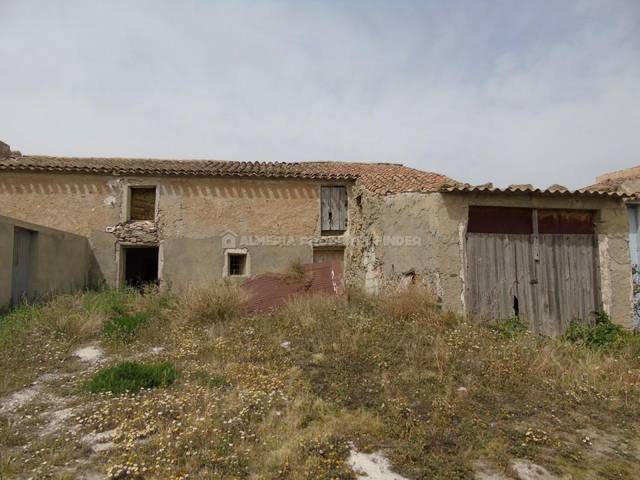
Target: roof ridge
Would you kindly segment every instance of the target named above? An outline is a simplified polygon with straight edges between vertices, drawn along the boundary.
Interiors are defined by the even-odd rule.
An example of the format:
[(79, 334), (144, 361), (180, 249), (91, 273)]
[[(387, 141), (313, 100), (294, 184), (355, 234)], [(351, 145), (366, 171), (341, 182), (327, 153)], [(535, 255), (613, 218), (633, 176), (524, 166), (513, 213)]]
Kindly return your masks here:
[(0, 171), (48, 172), (53, 173), (67, 172), (118, 176), (129, 175), (169, 176), (212, 176), (313, 179), (326, 180), (356, 180), (365, 188), (375, 193), (384, 194), (416, 192), (437, 192), (442, 185), (458, 182), (444, 175), (394, 163), (382, 163), (323, 161), (277, 162), (192, 159), (188, 160), (114, 157), (61, 157), (41, 155), (16, 156), (0, 159)]

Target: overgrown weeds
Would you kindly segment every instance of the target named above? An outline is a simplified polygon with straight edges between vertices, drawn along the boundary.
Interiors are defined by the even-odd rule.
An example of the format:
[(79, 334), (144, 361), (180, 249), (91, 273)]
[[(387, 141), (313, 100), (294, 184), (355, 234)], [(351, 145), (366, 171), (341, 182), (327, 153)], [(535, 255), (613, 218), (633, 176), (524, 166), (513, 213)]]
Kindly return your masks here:
[(148, 389), (167, 386), (172, 384), (175, 380), (177, 374), (174, 366), (171, 362), (153, 363), (147, 364), (135, 362), (122, 362), (115, 366), (106, 368), (95, 374), (87, 383), (86, 388), (93, 393), (110, 393), (116, 395), (126, 393), (136, 393), (142, 389)]
[(597, 350), (629, 354), (633, 356), (640, 357), (640, 335), (636, 332), (627, 330), (613, 323), (606, 314), (602, 313), (597, 316), (595, 326), (588, 325), (578, 322), (572, 322), (562, 338), (566, 341)]
[[(113, 324), (132, 324), (133, 342), (119, 342), (118, 355), (136, 357), (136, 364), (117, 365), (96, 375), (92, 391), (139, 392), (134, 395), (86, 395), (87, 407), (81, 419), (82, 433), (118, 429), (117, 447), (108, 453), (91, 457), (115, 478), (125, 472), (146, 470), (148, 478), (223, 478), (354, 478), (345, 462), (352, 448), (367, 452), (383, 449), (392, 461), (395, 470), (409, 478), (472, 478), (477, 459), (504, 471), (512, 458), (527, 458), (556, 473), (569, 472), (577, 478), (614, 471), (621, 478), (632, 478), (640, 461), (630, 446), (639, 440), (634, 426), (640, 419), (640, 358), (626, 354), (630, 333), (600, 322), (594, 327), (599, 334), (585, 328), (570, 330), (564, 339), (550, 339), (524, 333), (523, 323), (514, 320), (491, 326), (470, 323), (441, 310), (429, 292), (417, 286), (405, 290), (385, 292), (377, 298), (351, 289), (342, 297), (315, 296), (295, 299), (284, 307), (265, 313), (248, 315), (241, 312), (242, 298), (236, 287), (222, 284), (206, 289), (193, 289), (175, 298), (159, 292), (86, 300), (78, 305), (98, 304), (105, 321), (94, 337)], [(588, 430), (613, 437), (621, 450), (601, 450)], [(15, 325), (30, 324), (40, 307), (16, 312)], [(115, 320), (144, 313), (146, 321)], [(151, 353), (151, 346), (162, 346), (161, 353)]]
[(518, 317), (513, 318), (508, 320), (502, 321), (489, 325), (489, 328), (496, 332), (499, 337), (503, 339), (511, 339), (527, 331), (528, 329), (527, 324)]
[(242, 311), (244, 299), (243, 292), (235, 285), (228, 283), (222, 282), (213, 285), (200, 287), (190, 287), (183, 292), (175, 306), (174, 317), (178, 323), (197, 325), (210, 325), (214, 323), (227, 321), (240, 315)]
[(299, 281), (305, 278), (305, 271), (304, 266), (300, 259), (296, 259), (290, 263), (287, 269), (285, 274), (288, 279), (292, 281)]
[(103, 335), (106, 340), (126, 343), (134, 340), (138, 330), (147, 323), (148, 319), (147, 315), (142, 312), (127, 315), (125, 314), (116, 317), (106, 323), (103, 329)]

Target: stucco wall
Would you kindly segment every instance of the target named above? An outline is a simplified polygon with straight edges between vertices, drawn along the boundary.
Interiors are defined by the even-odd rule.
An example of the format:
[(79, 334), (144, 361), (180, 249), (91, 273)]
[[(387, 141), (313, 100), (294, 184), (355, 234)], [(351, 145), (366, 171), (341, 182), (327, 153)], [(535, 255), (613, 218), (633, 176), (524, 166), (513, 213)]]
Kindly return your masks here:
[(127, 220), (128, 186), (157, 185), (157, 237), (160, 247), (161, 279), (166, 285), (183, 286), (189, 283), (202, 283), (221, 278), (224, 264), (223, 236), (231, 234), (235, 239), (237, 246), (246, 248), (250, 256), (251, 273), (286, 270), (295, 258), (307, 263), (313, 260), (312, 241), (323, 242), (320, 230), (320, 187), (329, 183), (311, 180), (228, 178), (129, 177), (123, 178), (95, 175), (16, 173), (1, 173), (0, 178), (0, 214), (86, 236), (89, 240), (93, 255), (90, 275), (92, 284), (106, 283), (114, 286), (120, 284), (119, 261), (119, 245), (112, 228)]
[(82, 235), (89, 239), (91, 249), (90, 266), (91, 283), (119, 284), (119, 245), (112, 229), (127, 218), (128, 186), (157, 185), (157, 237), (160, 248), (160, 273), (163, 284), (175, 287), (208, 282), (221, 278), (224, 266), (226, 240), (231, 236), (235, 247), (247, 248), (251, 273), (286, 270), (293, 260), (312, 262), (314, 244), (338, 242), (346, 244), (345, 266), (347, 282), (376, 292), (387, 282), (394, 282), (413, 271), (429, 284), (446, 309), (464, 314), (464, 240), (469, 204), (483, 205), (591, 209), (600, 211), (597, 227), (600, 255), (603, 305), (616, 322), (627, 325), (631, 322), (631, 276), (629, 262), (627, 219), (625, 209), (619, 201), (603, 198), (592, 199), (522, 195), (485, 195), (405, 193), (387, 196), (372, 195), (349, 185), (349, 231), (339, 239), (322, 237), (320, 230), (320, 187), (326, 182), (286, 179), (142, 177), (138, 178), (58, 174), (1, 173), (0, 178), (0, 214)]
[(622, 202), (606, 198), (576, 198), (521, 195), (482, 195), (405, 193), (385, 197), (363, 196), (362, 209), (363, 219), (354, 235), (356, 240), (349, 252), (355, 267), (348, 278), (351, 283), (364, 284), (369, 291), (377, 291), (387, 283), (394, 284), (404, 275), (413, 272), (429, 285), (445, 309), (465, 314), (464, 295), (464, 242), (469, 205), (515, 206), (534, 208), (565, 208), (598, 210), (596, 229), (600, 253), (602, 306), (615, 322), (627, 326), (632, 326), (632, 289), (629, 257), (627, 213)]
[(8, 307), (11, 301), (12, 285), (13, 250), (14, 228), (18, 227), (35, 232), (30, 249), (30, 267), (28, 281), (28, 298), (34, 300), (46, 297), (54, 293), (63, 293), (85, 288), (87, 285), (90, 261), (90, 253), (87, 239), (81, 236), (51, 229), (25, 222), (4, 217), (0, 217), (0, 279), (0, 308)]

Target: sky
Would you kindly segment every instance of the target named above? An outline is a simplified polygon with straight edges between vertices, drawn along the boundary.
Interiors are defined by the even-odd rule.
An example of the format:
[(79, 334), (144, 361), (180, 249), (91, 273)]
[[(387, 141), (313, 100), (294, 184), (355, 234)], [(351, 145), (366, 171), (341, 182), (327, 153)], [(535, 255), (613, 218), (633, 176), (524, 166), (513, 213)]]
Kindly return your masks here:
[(400, 163), (472, 183), (530, 183), (543, 188), (556, 183), (575, 188), (591, 184), (599, 174), (640, 164), (640, 0), (553, 0), (330, 1), (80, 0), (0, 0), (0, 139), (26, 154), (274, 161), (332, 160)]

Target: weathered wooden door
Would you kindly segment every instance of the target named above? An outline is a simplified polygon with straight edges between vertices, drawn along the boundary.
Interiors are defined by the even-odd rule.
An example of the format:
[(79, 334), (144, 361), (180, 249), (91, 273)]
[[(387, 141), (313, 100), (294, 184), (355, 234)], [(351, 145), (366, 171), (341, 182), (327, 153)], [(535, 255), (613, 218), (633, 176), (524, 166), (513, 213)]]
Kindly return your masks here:
[(467, 257), (466, 296), (467, 310), (473, 317), (481, 317), (488, 320), (512, 318), (514, 314), (514, 299), (517, 295), (516, 274), (517, 269), (515, 263), (516, 256), (515, 249), (516, 235), (500, 234), (482, 234), (470, 233), (467, 237), (466, 253)]
[[(465, 296), (468, 313), (472, 316), (492, 320), (501, 320), (517, 316), (526, 322), (533, 331), (549, 335), (560, 334), (574, 320), (591, 323), (595, 312), (599, 310), (598, 254), (591, 213), (578, 211), (505, 209), (494, 207), (478, 207), (470, 211), (469, 229), (466, 240), (466, 277)], [(531, 224), (527, 225), (527, 214), (531, 219)], [(495, 233), (502, 230), (510, 233)]]
[(28, 295), (29, 279), (31, 259), (30, 257), (31, 249), (32, 232), (28, 230), (15, 227), (14, 232), (13, 263), (12, 274), (12, 304), (17, 305)]
[(321, 229), (323, 233), (339, 233), (344, 232), (347, 228), (348, 221), (347, 196), (346, 188), (343, 186), (323, 186), (321, 189)]
[(598, 274), (598, 259), (597, 242), (594, 234), (576, 234), (572, 235), (552, 234), (540, 234), (537, 239), (539, 261), (533, 264), (535, 269), (525, 276), (519, 284), (519, 291), (531, 298), (531, 302), (525, 302), (522, 317), (527, 320), (534, 331), (550, 335), (560, 334), (575, 320), (590, 324), (594, 321), (596, 312), (600, 310), (600, 300)]

